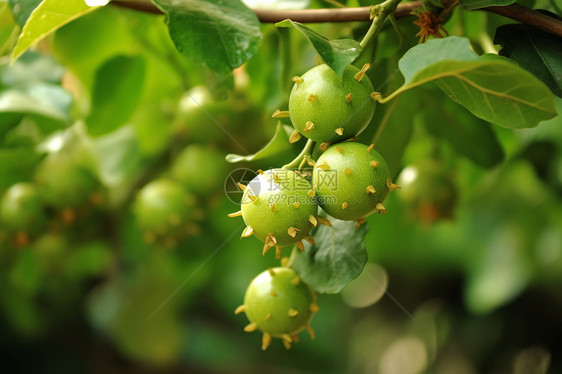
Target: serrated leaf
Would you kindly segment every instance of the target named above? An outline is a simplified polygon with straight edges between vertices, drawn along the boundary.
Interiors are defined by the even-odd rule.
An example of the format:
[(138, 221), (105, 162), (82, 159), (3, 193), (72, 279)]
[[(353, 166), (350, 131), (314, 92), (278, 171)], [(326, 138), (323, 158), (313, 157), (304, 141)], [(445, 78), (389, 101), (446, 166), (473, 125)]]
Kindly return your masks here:
[(478, 9), (490, 6), (505, 6), (510, 5), (516, 2), (516, 0), (460, 0), (461, 7), (465, 10), (469, 10)]
[(367, 254), (364, 239), (369, 229), (368, 224), (365, 223), (356, 229), (356, 221), (343, 221), (330, 217), (332, 227), (320, 225), (313, 234), (316, 245), (305, 244), (305, 253), (299, 252), (294, 261), (293, 268), (306, 283), (319, 293), (338, 293), (351, 281), (361, 274), (367, 261)]
[(289, 136), (284, 125), (279, 120), (274, 135), (270, 141), (261, 149), (255, 153), (250, 155), (226, 154), (225, 160), (230, 163), (246, 162), (259, 160), (278, 155), (291, 150), (293, 146), (289, 142)]
[(499, 27), (496, 31), (493, 43), (502, 45), (502, 49), (499, 53), (517, 62), (523, 68), (531, 72), (551, 89), (553, 93), (562, 98), (562, 39), (551, 34), (530, 26), (521, 24), (512, 24)]
[(342, 75), (343, 71), (361, 52), (361, 46), (357, 41), (350, 39), (337, 39), (331, 40), (300, 23), (288, 19), (283, 21), (276, 23), (276, 27), (293, 27), (302, 33), (311, 43), (323, 61), (335, 71), (338, 75)]
[(53, 32), (64, 25), (98, 8), (87, 6), (83, 0), (44, 0), (38, 7), (33, 10), (22, 30), (12, 54), (12, 61), (16, 60), (19, 56), (35, 43)]
[(145, 61), (143, 57), (116, 56), (103, 65), (102, 65), (96, 74), (92, 92), (92, 104), (91, 113), (86, 120), (88, 128), (88, 134), (96, 136), (105, 134), (114, 130), (125, 123), (131, 116), (137, 106), (141, 95), (145, 77)]
[(506, 128), (524, 128), (536, 126), (539, 122), (552, 118), (557, 115), (554, 105), (552, 94), (548, 88), (533, 75), (520, 67), (501, 58), (486, 55), (479, 57), (470, 49), (469, 39), (453, 36), (441, 39), (434, 39), (410, 49), (399, 62), (399, 68), (405, 78), (405, 84), (394, 93), (396, 94), (429, 82), (434, 82), (451, 98), (466, 108), (476, 116), (484, 120)]
[(190, 59), (203, 63), (212, 69), (222, 74), (227, 74), (251, 58), (257, 51), (262, 37), (258, 17), (239, 0), (224, 0), (219, 2), (208, 0), (153, 0), (154, 4), (166, 14), (170, 36), (179, 52)]

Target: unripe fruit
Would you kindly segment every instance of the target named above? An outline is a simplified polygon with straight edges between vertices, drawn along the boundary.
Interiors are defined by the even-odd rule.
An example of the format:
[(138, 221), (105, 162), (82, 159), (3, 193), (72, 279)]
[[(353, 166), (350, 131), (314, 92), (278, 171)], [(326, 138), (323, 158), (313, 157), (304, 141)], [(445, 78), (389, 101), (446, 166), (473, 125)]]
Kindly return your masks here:
[(245, 331), (250, 332), (259, 329), (263, 334), (262, 349), (267, 349), (273, 337), (281, 338), (286, 348), (290, 348), (291, 344), (296, 339), (296, 335), (306, 327), (314, 338), (314, 334), (309, 324), (313, 314), (318, 311), (318, 307), (315, 303), (315, 296), (310, 287), (300, 280), (299, 276), (290, 268), (278, 267), (264, 271), (252, 280), (246, 292), (243, 305), (237, 308), (236, 314), (245, 312), (250, 324), (245, 327)]
[(231, 115), (232, 110), (228, 101), (215, 101), (207, 88), (203, 86), (197, 86), (188, 91), (181, 99), (178, 106), (178, 113), (173, 125), (175, 131), (190, 141), (211, 141), (224, 137), (224, 132), (213, 122), (216, 120), (223, 126), (230, 129)]
[(99, 185), (96, 179), (89, 170), (75, 162), (70, 156), (56, 155), (50, 155), (39, 165), (35, 175), (35, 179), (45, 202), (50, 205), (57, 208), (74, 208), (86, 202)]
[(401, 172), (399, 179), (404, 191), (399, 195), (408, 205), (408, 207), (414, 216), (424, 222), (430, 223), (440, 219), (452, 218), (457, 201), (457, 193), (456, 188), (450, 177), (443, 169), (442, 165), (436, 161), (430, 160), (423, 160), (407, 167)]
[(2, 197), (0, 213), (0, 220), (4, 227), (14, 232), (34, 233), (38, 233), (44, 228), (46, 221), (46, 216), (40, 195), (35, 185), (26, 182), (23, 182), (12, 185), (9, 189), (5, 191)]
[(322, 64), (311, 69), (301, 76), (294, 78), (295, 82), (289, 98), (289, 108), (290, 118), (295, 128), (304, 136), (318, 142), (330, 142), (341, 141), (356, 136), (368, 125), (375, 111), (375, 102), (371, 99), (370, 95), (374, 90), (369, 78), (364, 74), (364, 69), (360, 70), (352, 65), (346, 67), (343, 73), (343, 77), (339, 77), (328, 65)]
[(209, 194), (215, 192), (223, 183), (223, 177), (226, 167), (226, 163), (222, 154), (214, 150), (202, 145), (193, 144), (186, 147), (177, 157), (172, 167), (171, 173), (173, 178), (181, 183), (189, 191), (198, 194)]
[(392, 183), (387, 165), (381, 155), (371, 147), (355, 142), (343, 142), (330, 147), (317, 159), (313, 172), (313, 184), (317, 189), (318, 203), (329, 215), (342, 220), (360, 220), (376, 211), (385, 212), (385, 208), (382, 204), (391, 190), (399, 187)]
[(243, 234), (243, 237), (253, 234), (260, 240), (265, 243), (264, 253), (274, 246), (278, 247), (276, 255), (279, 259), (280, 253), (280, 248), (291, 244), (300, 243), (302, 239), (313, 240), (308, 235), (313, 226), (317, 223), (316, 217), (318, 208), (310, 183), (303, 177), (293, 171), (284, 169), (272, 169), (257, 175), (245, 189), (241, 204), (241, 214), (247, 227)]
[(178, 183), (170, 180), (162, 179), (157, 179), (147, 184), (138, 192), (134, 206), (134, 211), (137, 223), (141, 229), (145, 231), (147, 241), (151, 242), (161, 238), (179, 238), (184, 236), (187, 230), (186, 226), (191, 220), (193, 213), (193, 199)]

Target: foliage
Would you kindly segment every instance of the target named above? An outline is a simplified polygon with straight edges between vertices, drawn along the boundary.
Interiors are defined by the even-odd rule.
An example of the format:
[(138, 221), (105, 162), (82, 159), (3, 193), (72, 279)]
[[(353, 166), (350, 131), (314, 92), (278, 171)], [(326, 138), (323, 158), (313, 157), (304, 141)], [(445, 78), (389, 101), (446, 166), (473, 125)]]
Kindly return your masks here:
[[(556, 372), (562, 370), (556, 351), (560, 332), (555, 313), (562, 305), (558, 290), (562, 272), (562, 152), (561, 37), (524, 23), (518, 24), (486, 11), (465, 11), (516, 3), (498, 0), (425, 1), (412, 15), (396, 18), (388, 15), (401, 1), (388, 0), (371, 8), (372, 22), (306, 24), (287, 19), (272, 25), (259, 22), (256, 12), (240, 0), (194, 0), (111, 3), (91, 8), (82, 0), (0, 1), (0, 322), (2, 351), (28, 371), (136, 371), (149, 369), (226, 372), (355, 372), (404, 373), (489, 372), (512, 366), (515, 372)], [(267, 217), (277, 207), (267, 204), (257, 219), (260, 239), (238, 239), (245, 225), (237, 218), (242, 191), (227, 184), (233, 176), (247, 176), (246, 170), (293, 169), (310, 181), (314, 170), (329, 170), (320, 157), (328, 145), (300, 139), (287, 111), (291, 87), (317, 63), (324, 63), (336, 72), (332, 83), (339, 84), (350, 63), (355, 73), (345, 79), (367, 79), (375, 88), (368, 98), (377, 102), (375, 113), (364, 131), (351, 141), (374, 146), (382, 158), (364, 171), (366, 178), (384, 161), (389, 170), (375, 189), (395, 191), (373, 208), (379, 213), (343, 222), (324, 213), (289, 216), (280, 225)], [(233, 314), (253, 278), (281, 265), (268, 250), (279, 245), (265, 232), (273, 226), (291, 245), (282, 252), (281, 271), (291, 267), (307, 297), (300, 305), (312, 307), (299, 323), (283, 314), (286, 327), (279, 336), (287, 347), (297, 340), (288, 334), (306, 327), (316, 339), (304, 334), (290, 352), (274, 341), (267, 352), (258, 352), (258, 338), (240, 333), (242, 321)], [(336, 1), (268, 1), (270, 9), (323, 8), (329, 13), (337, 10)], [(262, 284), (258, 320), (270, 321), (267, 310), (275, 296)], [(560, 2), (518, 2), (542, 8), (542, 14), (559, 21)], [(296, 197), (318, 198), (318, 186), (308, 184)], [(335, 148), (351, 134), (329, 128)], [(345, 7), (373, 5), (365, 0), (342, 1)], [(281, 309), (293, 314), (290, 298), (282, 298)], [(375, 192), (371, 185), (354, 187), (366, 194)], [(159, 15), (128, 8), (124, 5), (152, 10)], [(264, 332), (276, 331), (273, 319)]]

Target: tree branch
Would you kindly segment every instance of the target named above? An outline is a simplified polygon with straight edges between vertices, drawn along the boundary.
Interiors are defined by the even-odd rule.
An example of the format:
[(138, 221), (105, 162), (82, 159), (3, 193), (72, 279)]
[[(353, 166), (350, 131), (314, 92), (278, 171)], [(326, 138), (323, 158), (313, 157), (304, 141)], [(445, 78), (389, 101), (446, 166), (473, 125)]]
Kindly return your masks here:
[[(273, 23), (281, 21), (288, 18), (298, 22), (307, 23), (365, 21), (370, 21), (370, 7), (357, 7), (353, 8), (314, 9), (296, 10), (266, 10), (258, 9), (254, 10), (261, 22), (268, 23)], [(536, 27), (552, 34), (562, 37), (562, 22), (554, 18), (515, 3), (508, 6), (497, 6), (482, 8), (483, 10), (499, 14), (505, 17), (519, 21)], [(128, 8), (158, 14), (162, 12), (149, 1), (135, 0), (114, 0), (110, 4)], [(396, 10), (395, 17), (399, 18), (407, 16), (413, 11), (422, 5), (420, 1), (400, 3)]]
[(516, 20), (536, 27), (552, 34), (562, 37), (562, 22), (554, 18), (539, 12), (530, 9), (516, 3), (511, 5), (502, 7), (500, 6), (493, 6), (485, 8), (484, 9), (491, 12), (502, 15), (502, 16)]

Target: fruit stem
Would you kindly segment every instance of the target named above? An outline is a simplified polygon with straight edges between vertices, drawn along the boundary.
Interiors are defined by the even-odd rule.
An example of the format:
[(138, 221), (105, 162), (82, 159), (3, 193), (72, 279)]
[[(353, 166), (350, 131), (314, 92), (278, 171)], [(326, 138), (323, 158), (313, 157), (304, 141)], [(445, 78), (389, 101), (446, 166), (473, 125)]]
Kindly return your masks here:
[(296, 246), (297, 245), (293, 246), (289, 259), (289, 260), (286, 265), (287, 268), (292, 268), (292, 266), (296, 257), (296, 256), (299, 251), (298, 247)]
[(308, 140), (300, 154), (292, 161), (286, 165), (282, 166), (282, 169), (293, 169), (297, 168), (302, 165), (301, 164), (306, 158), (306, 156), (310, 156), (316, 142), (310, 139), (308, 139)]
[(364, 49), (374, 37), (376, 37), (380, 31), (387, 17), (395, 11), (397, 7), (401, 0), (387, 0), (380, 4), (373, 5), (370, 12), (372, 19), (371, 25), (366, 34), (360, 42), (360, 46)]

